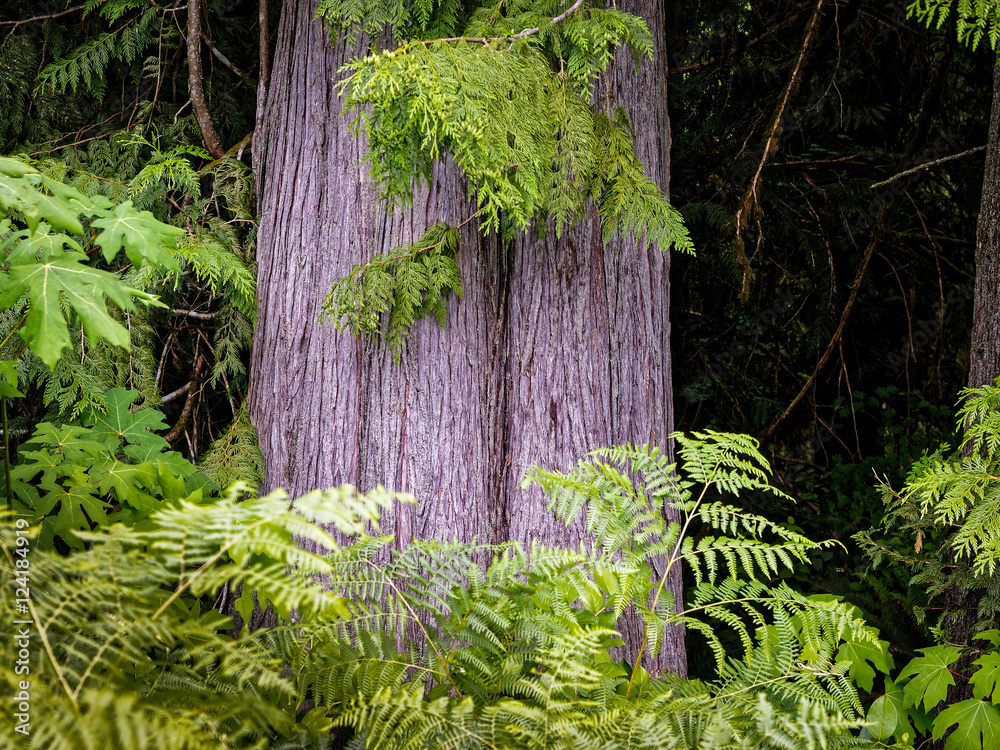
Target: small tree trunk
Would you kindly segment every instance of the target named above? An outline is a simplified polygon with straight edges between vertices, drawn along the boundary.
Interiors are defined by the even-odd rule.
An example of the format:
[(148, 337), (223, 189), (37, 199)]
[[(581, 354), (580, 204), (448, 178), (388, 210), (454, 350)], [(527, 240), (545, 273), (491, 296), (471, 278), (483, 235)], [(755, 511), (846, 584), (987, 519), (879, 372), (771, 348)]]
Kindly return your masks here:
[(194, 113), (203, 137), (206, 148), (216, 160), (222, 158), (225, 151), (214, 128), (204, 95), (201, 50), (202, 39), (201, 26), (201, 0), (189, 0), (188, 5), (187, 43), (189, 74), (189, 93)]

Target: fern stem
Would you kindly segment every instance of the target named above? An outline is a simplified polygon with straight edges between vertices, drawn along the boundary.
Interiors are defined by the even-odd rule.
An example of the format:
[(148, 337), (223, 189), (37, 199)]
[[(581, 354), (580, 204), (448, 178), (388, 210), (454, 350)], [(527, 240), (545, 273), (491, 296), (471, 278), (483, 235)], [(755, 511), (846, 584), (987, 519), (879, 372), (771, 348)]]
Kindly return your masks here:
[[(654, 595), (650, 609), (651, 612), (655, 612), (656, 606), (673, 566), (677, 562), (682, 543), (692, 520), (698, 508), (706, 495), (710, 482), (706, 482), (699, 496), (689, 512), (678, 536), (673, 552), (668, 560), (666, 568)], [(649, 639), (650, 630), (649, 625), (645, 623), (643, 638), (638, 651), (636, 657), (626, 690), (625, 698), (628, 699), (641, 662), (641, 658)]]
[[(30, 597), (26, 599), (28, 608), (47, 656), (65, 693), (71, 702), (75, 710), (79, 710), (78, 703), (57, 660), (47, 636), (47, 632), (42, 619), (34, 605), (33, 601)], [(13, 555), (6, 545), (0, 545), (11, 569), (15, 567)]]
[(7, 507), (8, 513), (13, 513), (13, 504), (12, 489), (10, 467), (9, 438), (7, 408), (7, 397), (4, 396), (0, 398), (0, 416), (2, 416), (4, 462)]
[(245, 539), (249, 532), (257, 527), (273, 522), (273, 517), (261, 518), (256, 524), (242, 528), (242, 533), (239, 538), (231, 539), (194, 571), (191, 576), (178, 586), (149, 619), (152, 621), (156, 619), (170, 606), (191, 587), (194, 581), (198, 579), (203, 572), (211, 570), (213, 565), (221, 559), (223, 555), (228, 553), (231, 548)]
[[(391, 579), (386, 579), (387, 584), (393, 590), (408, 612), (410, 616), (420, 630), (428, 644), (434, 652), (442, 666), (443, 673), (460, 699), (464, 696), (462, 692), (448, 670), (447, 662), (434, 643), (419, 617), (403, 596), (402, 593)], [(372, 560), (365, 560), (368, 565), (373, 566)]]

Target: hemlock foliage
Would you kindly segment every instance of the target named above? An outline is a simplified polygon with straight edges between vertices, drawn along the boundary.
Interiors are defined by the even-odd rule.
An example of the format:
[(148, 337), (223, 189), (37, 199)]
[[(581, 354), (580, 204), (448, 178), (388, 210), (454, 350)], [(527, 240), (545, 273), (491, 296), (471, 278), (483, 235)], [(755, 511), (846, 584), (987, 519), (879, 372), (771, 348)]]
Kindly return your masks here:
[[(25, 297), (0, 315), (0, 341), (7, 341), (1, 355), (18, 362), (17, 368), (31, 398), (17, 402), (10, 420), (13, 434), (26, 436), (40, 421), (74, 422), (89, 410), (105, 408), (104, 394), (117, 387), (137, 390), (146, 405), (160, 406), (176, 430), (169, 433), (173, 445), (193, 461), (216, 441), (228, 422), (237, 418), (248, 382), (246, 362), (256, 315), (252, 175), (240, 161), (253, 120), (253, 98), (238, 90), (246, 81), (222, 64), (205, 83), (219, 132), (233, 149), (221, 159), (210, 160), (187, 100), (185, 43), (176, 23), (181, 7), (130, 0), (112, 0), (71, 7), (50, 18), (39, 5), (4, 6), (0, 56), (0, 152), (15, 153), (46, 181), (53, 200), (61, 183), (115, 214), (130, 212), (160, 221), (160, 231), (177, 235), (164, 246), (150, 233), (158, 264), (140, 263), (134, 255), (143, 247), (142, 232), (126, 238), (123, 231), (142, 229), (134, 224), (120, 226), (125, 244), (110, 242), (112, 233), (85, 217), (80, 235), (59, 227), (91, 257), (90, 268), (112, 274), (145, 297), (157, 296), (162, 305), (127, 307), (114, 300), (106, 315), (117, 324), (115, 339), (95, 335), (77, 309), (64, 308), (68, 323), (57, 349), (27, 352), (12, 332), (27, 309)], [(256, 44), (256, 31), (236, 24), (218, 29), (209, 44), (232, 65), (244, 66), (245, 39)], [(230, 445), (229, 467), (251, 468), (258, 460), (255, 441), (239, 440)], [(6, 13), (43, 15), (43, 19), (9, 26)], [(10, 216), (13, 230), (25, 230), (24, 216)], [(252, 484), (260, 479), (251, 473), (238, 477)], [(190, 398), (185, 385), (197, 384)], [(104, 244), (93, 237), (103, 231)]]

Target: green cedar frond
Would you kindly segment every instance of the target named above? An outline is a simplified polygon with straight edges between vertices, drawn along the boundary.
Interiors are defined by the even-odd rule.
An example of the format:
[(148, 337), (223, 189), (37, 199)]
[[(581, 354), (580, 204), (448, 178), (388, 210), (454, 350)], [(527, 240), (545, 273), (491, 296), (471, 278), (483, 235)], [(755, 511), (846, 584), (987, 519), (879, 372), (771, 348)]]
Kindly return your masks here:
[[(551, 223), (557, 236), (584, 216), (592, 199), (596, 205), (605, 241), (632, 236), (638, 241), (688, 252), (694, 248), (681, 218), (635, 157), (630, 122), (621, 109), (611, 119), (591, 103), (597, 78), (610, 64), (620, 46), (628, 46), (637, 62), (652, 55), (652, 39), (642, 18), (611, 8), (593, 7), (580, 0), (569, 5), (551, 0), (484, 5), (472, 12), (460, 37), (454, 35), (450, 5), (427, 3), (356, 4), (350, 0), (324, 0), (318, 10), (333, 31), (368, 32), (390, 26), (400, 43), (396, 49), (371, 53), (344, 66), (344, 111), (357, 111), (352, 125), (358, 135), (364, 130), (370, 176), (388, 202), (410, 202), (415, 184), (431, 181), (433, 164), (450, 157), (468, 179), (469, 199), (483, 232), (500, 232), (505, 237)], [(450, 266), (433, 272), (403, 264), (398, 273), (415, 272), (412, 295), (396, 294), (404, 284), (393, 285), (388, 276), (374, 274), (368, 289), (356, 278), (357, 267), (333, 288), (325, 313), (357, 334), (379, 332), (381, 314), (388, 312), (387, 344), (397, 355), (415, 312), (419, 316), (439, 309), (420, 309), (415, 290), (433, 286), (435, 274), (451, 273)], [(455, 287), (453, 279), (442, 279), (437, 285)], [(410, 257), (419, 245), (399, 251)]]
[(237, 482), (243, 482), (255, 492), (264, 479), (264, 460), (258, 447), (256, 431), (250, 422), (246, 404), (240, 407), (231, 424), (224, 430), (223, 434), (212, 443), (209, 449), (199, 460), (199, 467), (221, 487), (226, 487)]
[(459, 229), (439, 221), (425, 231), (414, 245), (396, 247), (387, 255), (378, 255), (366, 264), (354, 266), (351, 272), (333, 286), (324, 302), (321, 320), (329, 321), (340, 330), (348, 329), (356, 335), (367, 333), (375, 338), (382, 330), (381, 313), (390, 312), (385, 335), (386, 343), (398, 363), (405, 337), (416, 320), (431, 313), (443, 327), (446, 321), (444, 297), (452, 291), (461, 296), (462, 288), (454, 255), (458, 244)]
[(144, 12), (128, 20), (117, 29), (87, 41), (62, 58), (48, 64), (39, 75), (38, 89), (47, 89), (54, 92), (63, 93), (68, 89), (76, 91), (80, 82), (100, 100), (105, 92), (105, 73), (109, 63), (112, 59), (128, 63), (138, 58), (153, 41), (161, 16), (160, 8), (146, 4), (116, 3), (109, 20), (116, 21), (122, 13), (133, 8), (144, 7)]
[(954, 9), (956, 18), (956, 29), (959, 41), (969, 45), (972, 49), (976, 49), (984, 38), (988, 39), (991, 48), (996, 51), (1000, 37), (1000, 5), (994, 0), (916, 0), (907, 7), (907, 17), (915, 17), (929, 27), (942, 28)]
[(31, 83), (38, 68), (41, 51), (33, 39), (28, 35), (8, 35), (0, 46), (0, 112), (4, 113), (0, 120), (0, 151), (7, 152), (7, 144), (17, 138), (25, 127), (27, 111), (32, 100)]
[(355, 43), (360, 32), (372, 37), (378, 36), (385, 28), (390, 28), (397, 42), (410, 37), (422, 37), (432, 24), (438, 36), (450, 36), (454, 34), (461, 5), (450, 0), (418, 0), (414, 3), (407, 0), (381, 0), (364, 2), (357, 0), (320, 0), (315, 17), (322, 19), (333, 37), (346, 34), (351, 46)]

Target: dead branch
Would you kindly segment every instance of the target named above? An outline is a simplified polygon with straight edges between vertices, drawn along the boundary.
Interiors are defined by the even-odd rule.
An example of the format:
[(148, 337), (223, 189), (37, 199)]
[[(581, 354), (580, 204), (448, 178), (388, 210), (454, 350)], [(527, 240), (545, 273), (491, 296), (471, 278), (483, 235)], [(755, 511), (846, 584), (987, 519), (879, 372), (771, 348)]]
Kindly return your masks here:
[(189, 71), (189, 90), (192, 106), (207, 149), (216, 160), (225, 154), (219, 137), (214, 128), (204, 95), (201, 53), (201, 0), (189, 0), (188, 7), (187, 44)]

